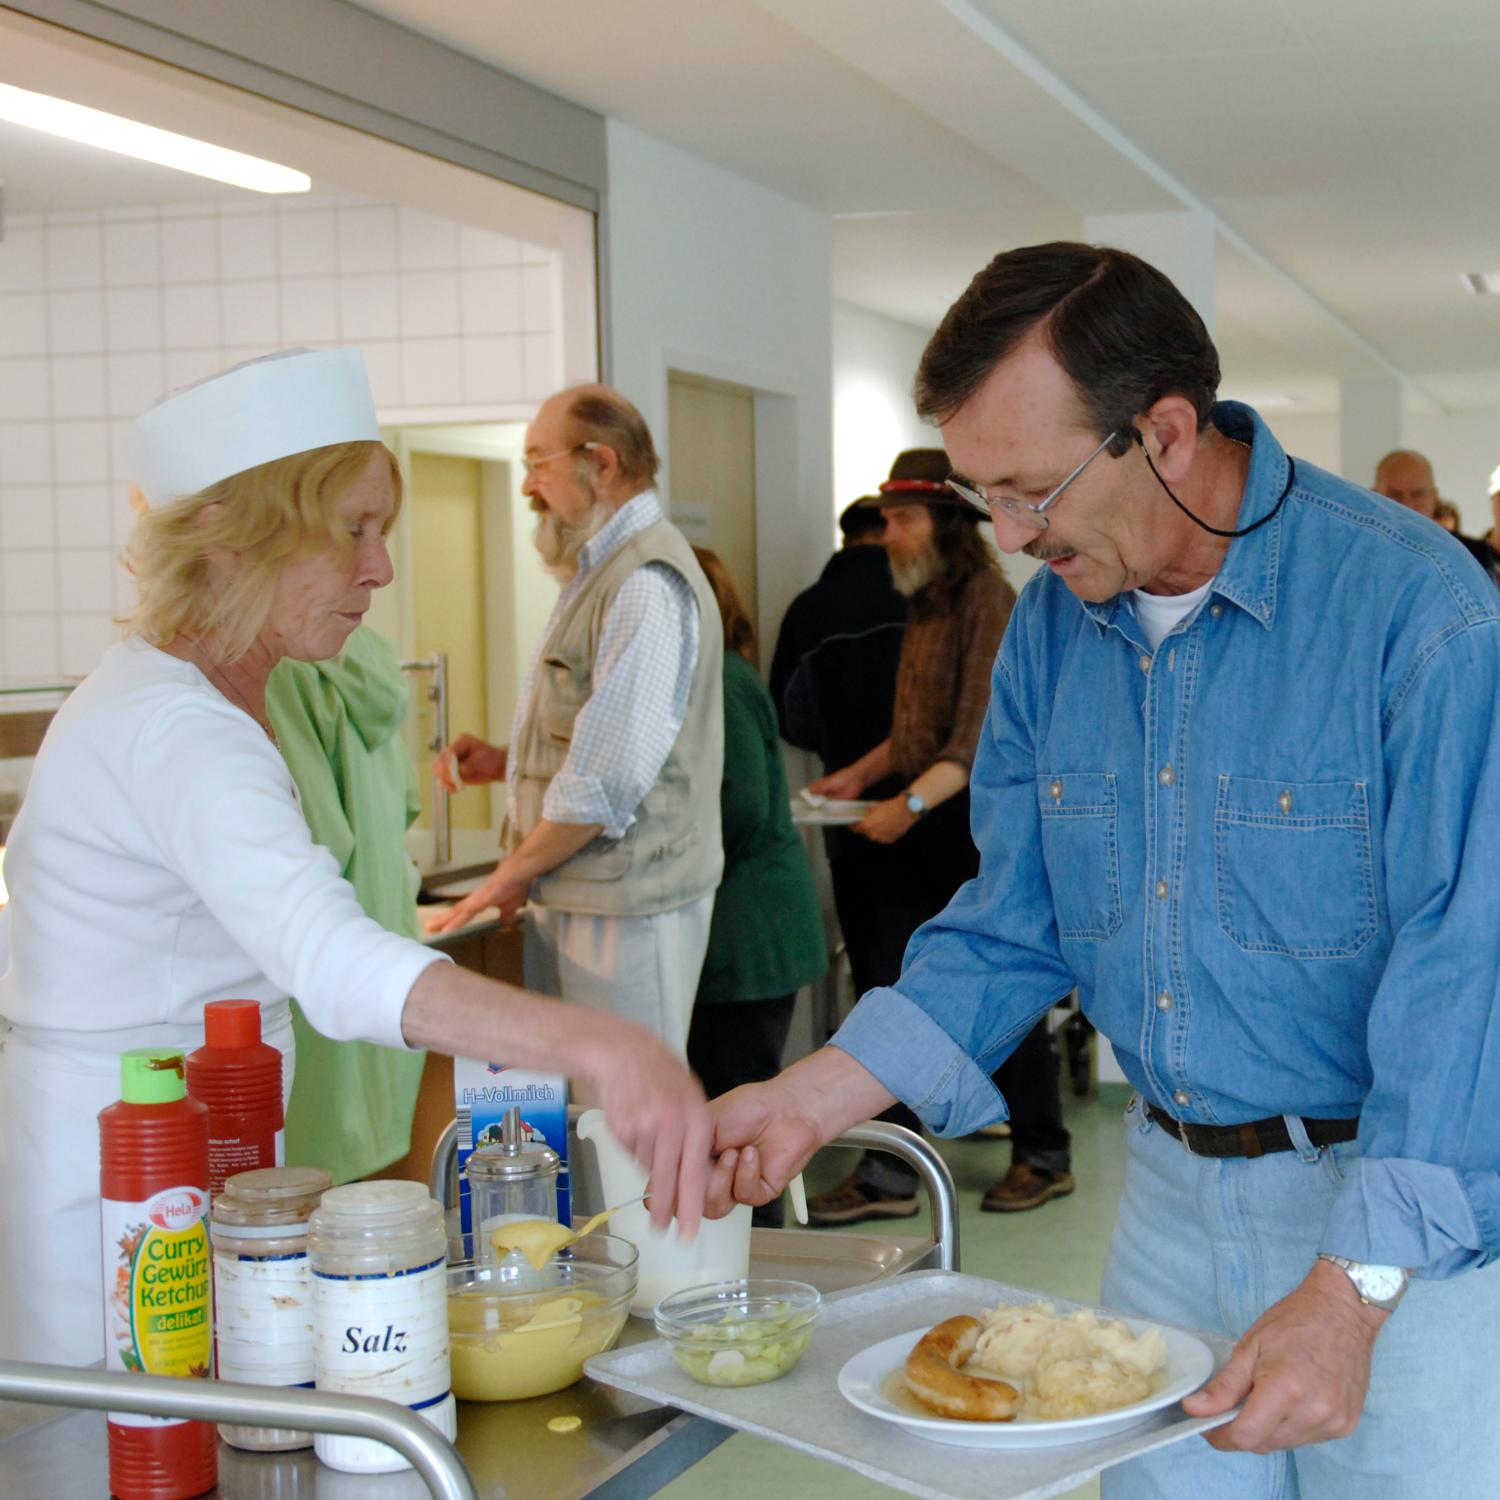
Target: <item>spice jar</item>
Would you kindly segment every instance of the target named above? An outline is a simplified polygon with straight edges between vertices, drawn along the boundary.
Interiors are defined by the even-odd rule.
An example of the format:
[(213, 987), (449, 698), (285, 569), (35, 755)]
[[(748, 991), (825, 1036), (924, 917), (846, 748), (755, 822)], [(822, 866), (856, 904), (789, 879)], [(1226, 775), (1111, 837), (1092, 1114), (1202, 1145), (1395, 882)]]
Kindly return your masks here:
[[(230, 1176), (213, 1206), (210, 1229), (213, 1247), (217, 1368), (220, 1379), (270, 1386), (312, 1386), (314, 1381), (314, 1339), (312, 1293), (307, 1250), (308, 1218), (332, 1183), (331, 1173), (317, 1168), (270, 1167)], [(231, 1445), (256, 1451), (287, 1451), (312, 1446), (311, 1432), (220, 1423), (219, 1434)]]
[[(456, 1410), (450, 1387), (446, 1278), (446, 1237), (441, 1206), (416, 1182), (374, 1180), (330, 1189), (310, 1218), (307, 1241), (313, 1289), (316, 1386), (319, 1390), (383, 1398), (407, 1405), (451, 1440), (456, 1435)], [(360, 1474), (407, 1468), (409, 1461), (376, 1440), (318, 1433), (314, 1445), (318, 1459), (332, 1468)]]
[(503, 1119), (501, 1143), (473, 1150), (463, 1169), (470, 1191), (470, 1207), (475, 1263), (494, 1263), (498, 1258), (489, 1235), (499, 1225), (520, 1220), (557, 1220), (557, 1181), (561, 1163), (559, 1155), (546, 1145), (529, 1142), (523, 1138), (519, 1108), (511, 1108)]

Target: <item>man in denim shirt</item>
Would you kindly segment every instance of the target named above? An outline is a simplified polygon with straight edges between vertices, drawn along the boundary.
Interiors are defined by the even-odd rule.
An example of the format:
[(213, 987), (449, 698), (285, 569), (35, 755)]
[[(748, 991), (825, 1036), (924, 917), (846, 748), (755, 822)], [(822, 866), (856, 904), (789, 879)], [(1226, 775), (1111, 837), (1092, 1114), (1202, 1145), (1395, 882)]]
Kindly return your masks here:
[(1106, 1474), (1105, 1496), (1391, 1500), (1493, 1493), (1500, 1480), (1500, 1365), (1493, 1348), (1500, 1312), (1500, 1044), (1493, 1045), (1500, 920), (1500, 609), (1483, 571), (1427, 522), (1309, 465), (1293, 464), (1251, 409), (1215, 401), (1219, 360), (1199, 317), (1160, 272), (1119, 251), (1053, 244), (1005, 253), (978, 275), (928, 345), (918, 377), (919, 409), (940, 424), (959, 488), (992, 510), (998, 544), (1046, 563), (1021, 596), (999, 656), (972, 785), (981, 874), (913, 938), (898, 985), (868, 993), (832, 1043), (770, 1082), (719, 1100), (712, 1206), (769, 1199), (817, 1146), (899, 1097), (941, 1135), (961, 1135), (1004, 1113), (988, 1078), (1050, 1001), (1074, 983), (1138, 1093), (1128, 1113), (1129, 1167), (1103, 1293), (1112, 1306), (1226, 1332), (1240, 1340), (1232, 1361), (1185, 1407), (1199, 1417), (1243, 1409), (1225, 1426)]

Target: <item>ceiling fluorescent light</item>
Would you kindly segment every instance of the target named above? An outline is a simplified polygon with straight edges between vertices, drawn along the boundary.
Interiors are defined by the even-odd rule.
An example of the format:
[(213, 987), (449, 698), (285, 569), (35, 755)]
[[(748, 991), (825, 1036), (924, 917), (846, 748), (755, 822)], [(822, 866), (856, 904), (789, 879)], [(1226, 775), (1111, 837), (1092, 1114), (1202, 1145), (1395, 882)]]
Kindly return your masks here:
[(290, 168), (92, 108), (0, 83), (0, 120), (265, 194), (305, 192), (311, 188), (311, 177)]

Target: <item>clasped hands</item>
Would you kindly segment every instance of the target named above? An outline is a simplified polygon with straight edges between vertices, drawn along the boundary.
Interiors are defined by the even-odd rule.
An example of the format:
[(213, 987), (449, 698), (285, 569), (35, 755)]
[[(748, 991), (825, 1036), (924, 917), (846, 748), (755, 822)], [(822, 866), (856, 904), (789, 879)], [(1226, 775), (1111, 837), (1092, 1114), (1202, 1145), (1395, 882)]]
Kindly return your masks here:
[[(1203, 1435), (1218, 1450), (1267, 1453), (1348, 1436), (1357, 1425), (1367, 1392), (1375, 1338), (1389, 1313), (1363, 1303), (1342, 1269), (1317, 1260), (1302, 1283), (1263, 1314), (1238, 1343), (1230, 1359), (1212, 1380), (1181, 1404), (1191, 1418), (1221, 1415), (1244, 1403), (1234, 1420)], [(830, 1129), (819, 1105), (809, 1106), (804, 1093), (777, 1080), (743, 1087), (712, 1101), (715, 1159), (709, 1178), (705, 1214), (719, 1218), (739, 1203), (759, 1205), (772, 1201), (817, 1150), (847, 1126)]]

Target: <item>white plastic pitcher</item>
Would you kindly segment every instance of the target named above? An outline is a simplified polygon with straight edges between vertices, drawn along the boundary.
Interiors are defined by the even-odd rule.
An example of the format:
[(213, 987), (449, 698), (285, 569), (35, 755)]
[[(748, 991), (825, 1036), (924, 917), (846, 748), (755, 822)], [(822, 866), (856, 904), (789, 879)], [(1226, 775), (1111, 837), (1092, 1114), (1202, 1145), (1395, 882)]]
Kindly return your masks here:
[[(639, 1254), (638, 1281), (632, 1312), (649, 1317), (658, 1301), (683, 1288), (748, 1276), (752, 1208), (742, 1203), (723, 1219), (702, 1221), (697, 1237), (689, 1244), (679, 1239), (674, 1225), (663, 1231), (653, 1227), (646, 1205), (637, 1202), (615, 1214), (609, 1223), (609, 1232), (633, 1242)], [(601, 1110), (592, 1109), (580, 1116), (576, 1129), (578, 1138), (593, 1143), (606, 1205), (625, 1202), (646, 1192), (648, 1173), (612, 1135)]]

